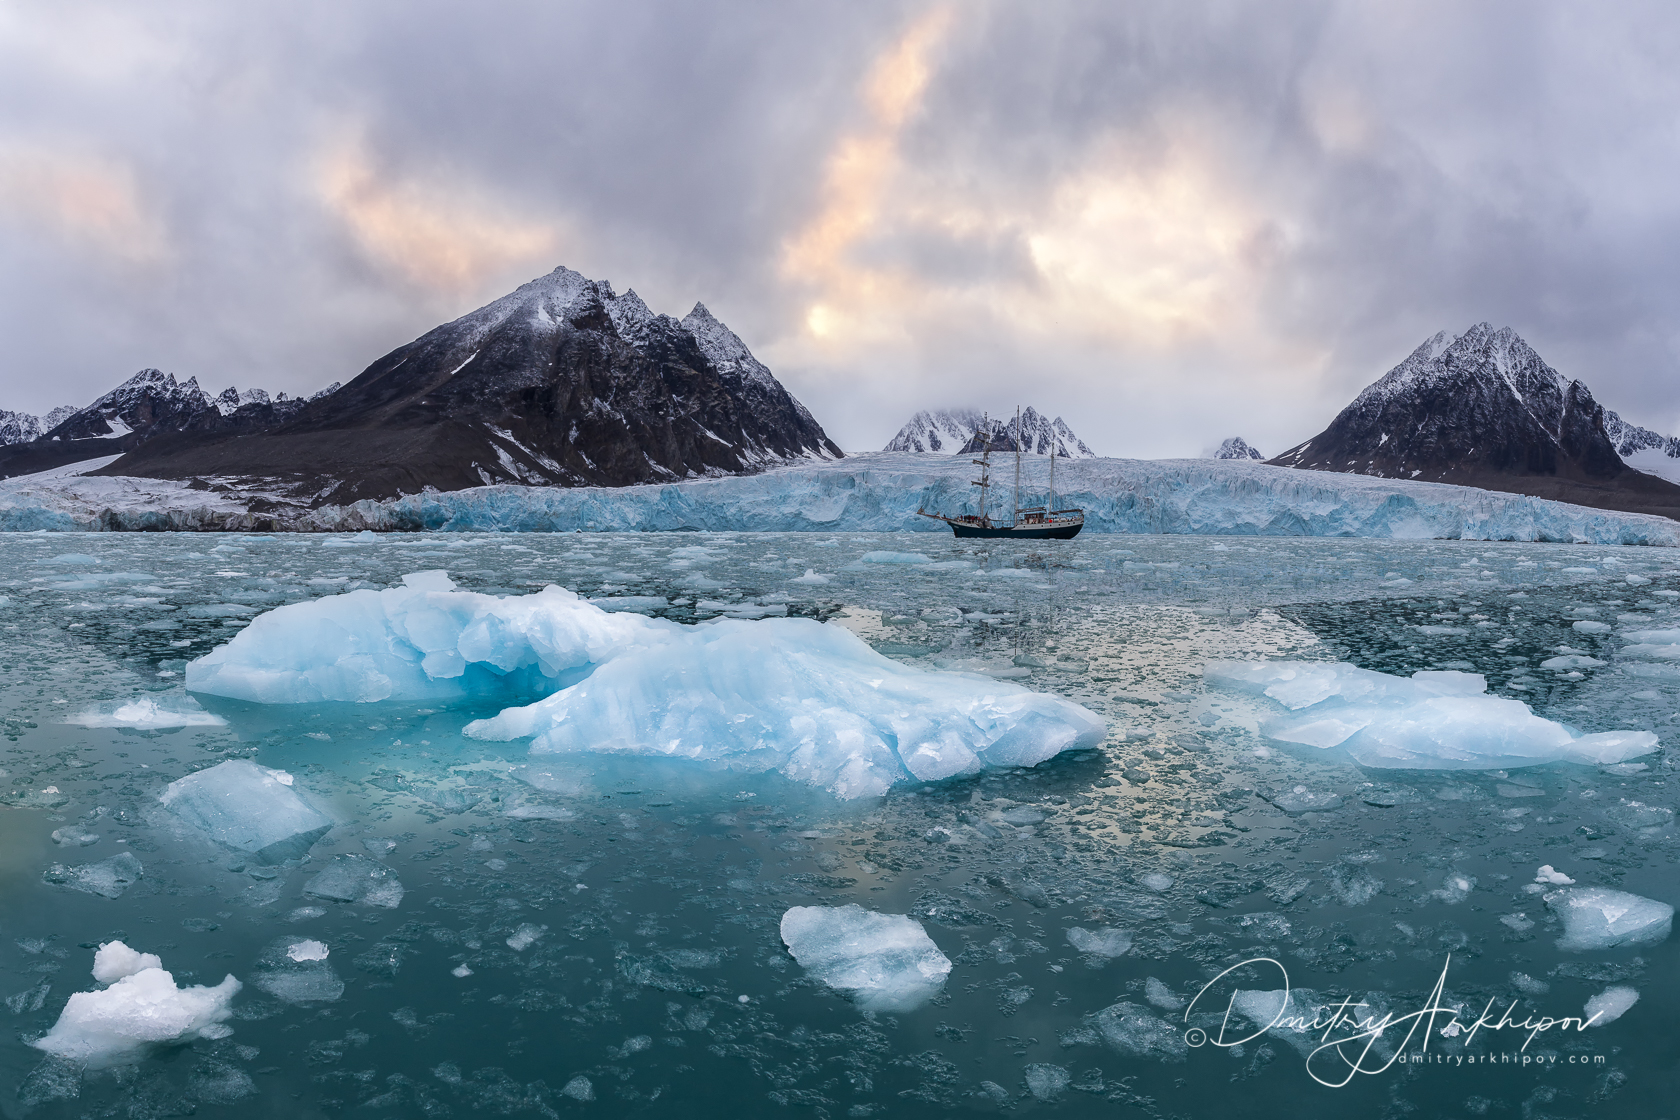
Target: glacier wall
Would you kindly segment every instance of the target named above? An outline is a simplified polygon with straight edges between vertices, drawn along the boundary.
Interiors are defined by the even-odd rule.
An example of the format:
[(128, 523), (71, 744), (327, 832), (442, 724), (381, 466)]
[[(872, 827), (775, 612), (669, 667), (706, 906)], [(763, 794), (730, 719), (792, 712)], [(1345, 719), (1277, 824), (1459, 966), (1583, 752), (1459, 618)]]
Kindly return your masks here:
[[(1449, 485), (1290, 469), (1246, 461), (1089, 459), (1057, 463), (1057, 505), (1084, 508), (1087, 532), (1120, 533), (1463, 539), (1680, 546), (1680, 523), (1661, 517), (1598, 510), (1525, 496)], [(448, 493), (434, 492), (313, 512), (316, 527), (336, 529), (498, 531), (642, 531), (673, 530), (949, 532), (942, 524), (916, 515), (919, 508), (951, 514), (974, 511), (973, 466), (934, 455), (880, 453), (777, 469), (756, 475), (617, 489), (562, 489), (495, 486)], [(1036, 489), (1023, 488), (1023, 503), (1042, 501), (1042, 481)], [(998, 473), (1007, 480), (1011, 464), (1004, 462)]]
[[(549, 488), (500, 485), (309, 509), (276, 494), (190, 489), (186, 483), (147, 479), (32, 476), (0, 482), (0, 531), (73, 530), (518, 531), (784, 531), (949, 532), (942, 524), (916, 515), (919, 508), (951, 514), (975, 511), (974, 469), (967, 460), (915, 453), (876, 453), (777, 468), (760, 474), (621, 488)], [(1269, 466), (1255, 461), (1083, 459), (1057, 463), (1057, 503), (1086, 510), (1086, 532), (1493, 540), (1680, 546), (1680, 522), (1654, 516), (1608, 511), (1475, 488)], [(1037, 460), (1021, 496), (1025, 505), (1041, 502), (1044, 462)], [(1005, 456), (998, 465), (1000, 504), (1007, 506), (1013, 465)]]

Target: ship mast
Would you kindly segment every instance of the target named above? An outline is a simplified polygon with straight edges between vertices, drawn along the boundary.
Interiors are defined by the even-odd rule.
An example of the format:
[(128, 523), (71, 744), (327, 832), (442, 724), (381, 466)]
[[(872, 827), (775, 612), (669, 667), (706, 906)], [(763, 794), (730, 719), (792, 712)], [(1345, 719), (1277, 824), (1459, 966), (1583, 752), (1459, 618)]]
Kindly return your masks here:
[(1012, 527), (1019, 522), (1020, 506), (1021, 448), (1021, 412), (1018, 404), (1014, 438), (1015, 451), (1014, 513), (1012, 517)]
[(981, 479), (970, 484), (981, 487), (979, 521), (981, 525), (988, 525), (987, 514), (987, 496), (991, 484), (989, 480), (989, 465), (990, 437), (989, 418), (983, 417), (983, 431), (976, 433), (982, 437), (982, 459), (971, 461), (976, 465), (982, 466)]
[(1054, 430), (1052, 430), (1052, 437), (1050, 449), (1049, 492), (1045, 513), (1047, 523), (1054, 521), (1054, 466), (1057, 448)]

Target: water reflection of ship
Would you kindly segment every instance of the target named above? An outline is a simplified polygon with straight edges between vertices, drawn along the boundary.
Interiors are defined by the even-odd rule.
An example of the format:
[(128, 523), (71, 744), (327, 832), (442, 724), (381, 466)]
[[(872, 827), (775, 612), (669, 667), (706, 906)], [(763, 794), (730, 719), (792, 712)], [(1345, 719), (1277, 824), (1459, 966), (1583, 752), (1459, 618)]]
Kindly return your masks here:
[(947, 523), (958, 538), (1065, 539), (1071, 539), (1079, 533), (1084, 523), (1083, 510), (1076, 508), (1054, 509), (1054, 468), (1058, 447), (1053, 433), (1050, 449), (1049, 480), (1045, 505), (1026, 507), (1020, 506), (1021, 468), (1021, 444), (1020, 412), (1019, 407), (1011, 441), (1015, 454), (1015, 476), (1013, 514), (1007, 524), (989, 517), (990, 491), (995, 485), (990, 479), (992, 433), (989, 420), (984, 420), (976, 435), (980, 442), (981, 458), (972, 461), (981, 468), (981, 478), (971, 484), (982, 488), (978, 514), (953, 517), (918, 509), (917, 514)]

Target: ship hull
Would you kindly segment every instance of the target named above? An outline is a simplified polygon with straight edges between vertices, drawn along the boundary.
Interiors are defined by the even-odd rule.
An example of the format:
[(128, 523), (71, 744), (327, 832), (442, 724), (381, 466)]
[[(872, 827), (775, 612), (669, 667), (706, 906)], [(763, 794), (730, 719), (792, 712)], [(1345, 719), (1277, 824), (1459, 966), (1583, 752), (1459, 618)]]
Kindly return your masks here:
[(1066, 525), (1038, 525), (1014, 527), (984, 526), (947, 521), (957, 538), (1018, 539), (1030, 540), (1053, 539), (1072, 539), (1083, 529), (1083, 521)]

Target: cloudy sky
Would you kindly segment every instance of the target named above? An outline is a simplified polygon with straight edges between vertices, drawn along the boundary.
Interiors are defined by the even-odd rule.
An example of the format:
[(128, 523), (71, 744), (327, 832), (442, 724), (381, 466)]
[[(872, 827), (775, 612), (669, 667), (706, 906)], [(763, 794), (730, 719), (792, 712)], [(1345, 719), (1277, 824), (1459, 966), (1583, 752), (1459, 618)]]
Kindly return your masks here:
[(1188, 456), (1237, 433), (1271, 453), (1313, 434), (1360, 388), (1435, 331), (1487, 320), (1516, 328), (1553, 365), (1634, 421), (1680, 431), (1680, 10), (1667, 3), (1102, 0), (1018, 3), (747, 3), (120, 2), (0, 3), (0, 407), (37, 411), (90, 400), (142, 366), (157, 366), (217, 391), (230, 384), (305, 393), (354, 375), (382, 353), (563, 263), (680, 317), (699, 299), (731, 325), (848, 450), (878, 449), (916, 408), (962, 405), (1009, 412), (1019, 402), (1063, 415), (1100, 454)]

